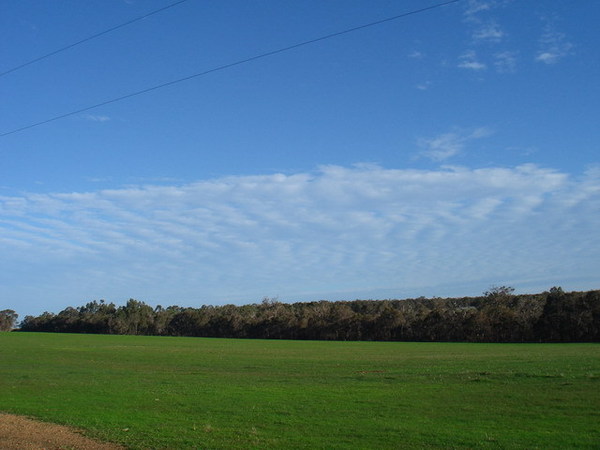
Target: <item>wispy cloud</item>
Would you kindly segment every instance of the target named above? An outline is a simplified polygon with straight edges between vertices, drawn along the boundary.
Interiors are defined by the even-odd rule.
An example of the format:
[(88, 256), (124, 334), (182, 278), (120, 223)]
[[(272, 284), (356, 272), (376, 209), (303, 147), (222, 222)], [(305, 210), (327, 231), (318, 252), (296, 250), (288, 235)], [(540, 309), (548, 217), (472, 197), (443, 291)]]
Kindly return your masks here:
[(516, 72), (517, 64), (517, 56), (516, 52), (505, 51), (494, 54), (494, 66), (497, 72), (502, 73), (512, 73)]
[[(469, 49), (460, 55), (457, 67), (475, 71), (482, 72), (489, 67), (494, 67), (497, 73), (515, 73), (517, 68), (516, 52), (506, 48), (505, 42), (509, 34), (499, 22), (500, 18), (495, 12), (511, 3), (511, 0), (471, 0), (466, 2), (463, 17), (470, 33)], [(473, 50), (477, 48), (478, 54)]]
[[(459, 58), (458, 67), (478, 71), (482, 71), (493, 64), (498, 73), (516, 73), (516, 57), (517, 53), (513, 48), (507, 47), (510, 35), (501, 23), (500, 16), (496, 12), (512, 3), (512, 0), (470, 0), (464, 3), (463, 21), (466, 25), (470, 37), (468, 45), (470, 49), (464, 52)], [(557, 63), (572, 53), (574, 46), (565, 33), (560, 32), (556, 27), (557, 17), (550, 15), (540, 17), (544, 24), (543, 30), (538, 42), (538, 48), (533, 57), (533, 61), (550, 65)], [(479, 53), (479, 57), (475, 54), (475, 48)]]
[[(571, 276), (591, 276), (600, 270), (597, 255), (600, 250), (600, 174), (591, 171), (580, 179), (553, 170), (527, 165), (511, 168), (416, 170), (397, 170), (365, 165), (354, 167), (325, 166), (315, 173), (229, 177), (183, 185), (135, 187), (82, 193), (35, 194), (0, 197), (0, 293), (10, 293), (32, 309), (41, 297), (45, 303), (36, 309), (50, 309), (91, 298), (108, 297), (118, 301), (132, 296), (165, 304), (257, 300), (264, 295), (278, 295), (291, 301), (290, 295), (344, 291), (350, 293), (380, 288), (411, 289), (422, 289), (427, 296), (431, 286), (461, 282), (481, 283), (481, 289), (499, 279), (539, 278), (552, 285)], [(460, 147), (466, 138), (446, 137), (439, 140)], [(472, 132), (471, 140), (485, 132)]]
[(470, 50), (462, 54), (459, 58), (459, 62), (457, 67), (476, 71), (481, 71), (486, 69), (487, 65), (479, 61), (477, 58), (476, 51)]
[(497, 43), (503, 40), (506, 34), (498, 22), (490, 15), (492, 11), (505, 4), (505, 2), (494, 1), (490, 0), (471, 0), (465, 4), (464, 15), (464, 21), (469, 25), (471, 32), (472, 44), (476, 44), (486, 42)]
[(100, 115), (85, 114), (83, 117), (84, 119), (96, 122), (106, 122), (111, 120), (110, 116)]
[(468, 143), (475, 140), (490, 136), (492, 132), (488, 127), (480, 127), (470, 132), (458, 131), (448, 132), (432, 138), (422, 138), (418, 140), (418, 144), (422, 149), (420, 155), (437, 162), (446, 160), (461, 153)]
[(416, 59), (422, 59), (424, 58), (424, 54), (421, 52), (416, 50), (407, 55), (409, 58)]
[(549, 65), (558, 63), (562, 59), (570, 54), (573, 48), (573, 44), (568, 41), (566, 35), (556, 30), (555, 26), (551, 21), (547, 21), (542, 35), (539, 40), (539, 49), (535, 57), (535, 61), (544, 63)]
[(477, 41), (500, 42), (506, 34), (497, 23), (493, 22), (489, 22), (483, 24), (475, 29), (473, 33), (473, 40)]
[(496, 6), (497, 2), (493, 0), (467, 0), (465, 7), (464, 14), (467, 19), (472, 19), (476, 17), (480, 13), (485, 11), (489, 11)]

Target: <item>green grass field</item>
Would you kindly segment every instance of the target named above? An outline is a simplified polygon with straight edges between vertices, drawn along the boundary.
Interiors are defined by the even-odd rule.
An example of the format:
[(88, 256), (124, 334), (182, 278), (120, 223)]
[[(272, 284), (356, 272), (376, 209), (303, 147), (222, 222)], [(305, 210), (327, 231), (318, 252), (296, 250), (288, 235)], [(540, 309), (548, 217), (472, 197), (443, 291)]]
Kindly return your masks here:
[(89, 435), (135, 448), (578, 448), (600, 448), (600, 344), (483, 344), (285, 341), (20, 333), (0, 333), (0, 411), (22, 414), (85, 429)]

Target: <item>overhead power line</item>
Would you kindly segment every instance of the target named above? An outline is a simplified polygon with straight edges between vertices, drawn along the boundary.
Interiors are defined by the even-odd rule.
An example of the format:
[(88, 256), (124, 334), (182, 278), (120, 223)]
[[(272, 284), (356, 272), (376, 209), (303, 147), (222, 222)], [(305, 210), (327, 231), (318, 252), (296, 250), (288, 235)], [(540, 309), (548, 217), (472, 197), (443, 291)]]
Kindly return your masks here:
[(191, 75), (154, 86), (118, 97), (90, 106), (59, 115), (42, 121), (25, 126), (0, 134), (0, 138), (23, 131), (64, 118), (82, 113), (103, 106), (114, 103), (186, 81), (209, 74), (278, 54), (328, 39), (385, 23), (409, 16), (414, 15), (435, 9), (461, 1), (462, 0), (450, 0), (438, 4), (404, 13), (373, 22), (323, 36), (264, 53), (231, 63), (223, 65)]
[(108, 29), (90, 36), (78, 41), (26, 62), (0, 73), (0, 78), (8, 74), (16, 71), (67, 50), (111, 32), (129, 25), (146, 18), (164, 11), (187, 1), (188, 0), (179, 0), (179, 1), (130, 20), (121, 24)]

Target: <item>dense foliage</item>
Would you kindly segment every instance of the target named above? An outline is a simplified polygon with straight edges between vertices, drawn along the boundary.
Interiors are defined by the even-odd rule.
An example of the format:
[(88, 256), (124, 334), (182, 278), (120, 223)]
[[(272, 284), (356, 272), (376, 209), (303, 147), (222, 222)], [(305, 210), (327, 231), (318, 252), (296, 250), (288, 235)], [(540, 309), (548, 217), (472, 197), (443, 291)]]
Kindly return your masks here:
[(482, 297), (387, 300), (324, 301), (288, 304), (265, 298), (262, 303), (240, 306), (231, 305), (188, 308), (175, 306), (154, 308), (131, 298), (124, 307), (101, 301), (94, 301), (77, 308), (69, 307), (57, 314), (46, 312), (38, 317), (26, 316), (21, 325), (23, 331), (183, 336), (284, 339), (416, 341), (513, 342), (600, 342), (600, 291), (576, 292), (565, 293), (561, 288), (553, 288), (548, 292), (530, 295), (513, 295), (510, 287), (491, 288)]
[(11, 331), (15, 325), (17, 320), (18, 316), (14, 310), (7, 309), (0, 311), (0, 331)]

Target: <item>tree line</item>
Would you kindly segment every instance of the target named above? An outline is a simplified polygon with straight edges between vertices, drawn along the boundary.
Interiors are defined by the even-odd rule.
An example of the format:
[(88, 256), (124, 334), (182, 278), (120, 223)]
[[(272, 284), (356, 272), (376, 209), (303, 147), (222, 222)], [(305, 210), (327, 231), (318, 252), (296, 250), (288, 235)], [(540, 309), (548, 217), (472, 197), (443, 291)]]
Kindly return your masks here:
[(46, 312), (36, 317), (27, 315), (20, 325), (20, 331), (211, 337), (273, 339), (423, 341), (504, 342), (600, 342), (600, 291), (564, 292), (559, 286), (539, 294), (513, 295), (513, 289), (505, 286), (492, 288), (479, 297), (451, 298), (423, 298), (396, 300), (319, 301), (298, 303), (284, 303), (266, 297), (261, 303), (245, 305), (204, 306), (196, 308), (174, 306), (153, 308), (141, 301), (130, 299), (123, 307), (97, 300), (80, 307), (69, 307), (56, 314)]

